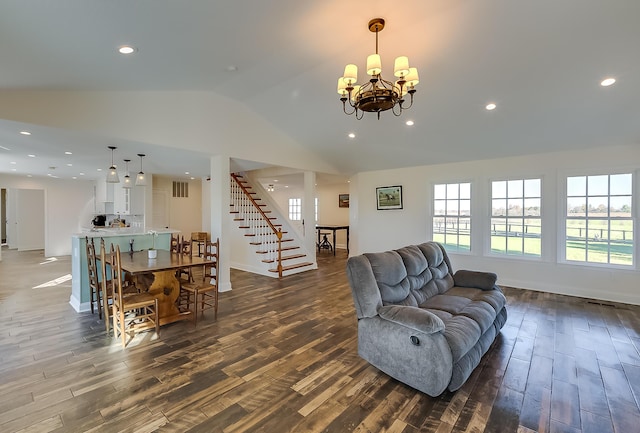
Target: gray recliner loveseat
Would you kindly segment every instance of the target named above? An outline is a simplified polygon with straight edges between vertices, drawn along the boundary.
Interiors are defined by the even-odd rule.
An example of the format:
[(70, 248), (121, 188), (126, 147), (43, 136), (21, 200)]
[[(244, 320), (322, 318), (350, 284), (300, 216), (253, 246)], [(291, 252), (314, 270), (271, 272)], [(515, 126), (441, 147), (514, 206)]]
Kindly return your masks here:
[(496, 282), (497, 276), (492, 273), (459, 270), (454, 274), (447, 254), (442, 245), (433, 241), (391, 251), (365, 254), (348, 258), (347, 271), (358, 319), (358, 351), (360, 356), (379, 369), (398, 380), (431, 396), (438, 396), (447, 389), (454, 392), (464, 384), (487, 351), (507, 319), (506, 299)]

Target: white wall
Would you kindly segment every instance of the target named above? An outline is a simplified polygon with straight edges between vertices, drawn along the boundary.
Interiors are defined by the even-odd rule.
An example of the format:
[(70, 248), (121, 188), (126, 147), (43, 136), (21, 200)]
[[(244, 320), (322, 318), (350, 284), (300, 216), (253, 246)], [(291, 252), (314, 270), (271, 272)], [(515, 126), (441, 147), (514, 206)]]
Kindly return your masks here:
[[(620, 146), (576, 152), (563, 152), (462, 163), (426, 166), (360, 173), (351, 179), (351, 228), (354, 235), (351, 240), (351, 255), (386, 250), (431, 240), (431, 208), (433, 183), (472, 181), (472, 213), (473, 217), (472, 252), (468, 254), (451, 254), (454, 269), (470, 269), (492, 271), (498, 274), (500, 284), (532, 289), (629, 303), (640, 304), (640, 247), (637, 241), (635, 250), (636, 264), (632, 269), (588, 266), (557, 262), (562, 246), (562, 239), (558, 240), (564, 208), (563, 184), (565, 176), (594, 171), (606, 172), (615, 170), (634, 171), (636, 178), (634, 202), (636, 240), (638, 231), (640, 147), (636, 146)], [(541, 176), (543, 184), (542, 222), (544, 229), (541, 259), (506, 258), (490, 254), (488, 231), (481, 228), (489, 225), (489, 196), (491, 179), (514, 177)], [(403, 210), (376, 210), (376, 186), (403, 185)]]
[(81, 231), (82, 226), (89, 226), (93, 217), (94, 201), (94, 183), (90, 181), (54, 179), (50, 178), (38, 177), (29, 178), (24, 176), (16, 175), (0, 174), (0, 188), (33, 189), (44, 190), (45, 202), (45, 228), (44, 251), (45, 256), (71, 255), (71, 235)]
[(279, 211), (299, 233), (303, 233), (302, 221), (300, 220), (293, 221), (289, 219), (288, 204), (290, 198), (300, 198), (304, 200), (304, 189), (299, 187), (293, 187), (285, 188), (278, 184), (275, 191), (268, 193), (277, 206)]
[[(181, 235), (186, 239), (190, 238), (192, 232), (196, 232), (203, 231), (202, 214), (202, 188), (200, 179), (191, 180), (189, 179), (179, 179), (167, 176), (153, 175), (153, 191), (163, 191), (166, 195), (168, 199), (168, 223), (170, 228), (181, 231)], [(173, 180), (188, 182), (188, 197), (173, 197)]]
[[(340, 208), (338, 205), (338, 198), (339, 194), (349, 194), (349, 187), (346, 182), (344, 185), (335, 184), (325, 185), (317, 185), (315, 194), (318, 199), (318, 223), (325, 225), (349, 225), (349, 208)], [(289, 198), (304, 198), (304, 189), (299, 187), (293, 186), (285, 188), (281, 185), (277, 185), (275, 191), (268, 193), (273, 201), (276, 203), (280, 211), (286, 218), (288, 215), (288, 202)], [(338, 248), (346, 249), (346, 232), (341, 230), (336, 232), (336, 243)], [(299, 230), (302, 234), (302, 227), (301, 222), (295, 221), (289, 221)]]

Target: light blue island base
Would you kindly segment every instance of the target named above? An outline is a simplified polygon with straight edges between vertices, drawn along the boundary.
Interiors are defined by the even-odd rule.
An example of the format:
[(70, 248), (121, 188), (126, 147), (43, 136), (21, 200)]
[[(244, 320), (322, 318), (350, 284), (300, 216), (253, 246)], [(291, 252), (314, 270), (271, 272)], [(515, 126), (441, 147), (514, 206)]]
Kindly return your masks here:
[[(93, 239), (97, 255), (100, 255), (100, 238), (105, 239), (105, 246), (108, 252), (111, 244), (119, 245), (122, 253), (127, 253), (130, 249), (130, 242), (132, 238), (134, 251), (147, 250), (153, 246), (152, 236), (146, 232), (129, 228), (117, 229), (108, 229), (76, 234), (72, 235), (72, 253), (71, 257), (72, 271), (72, 290), (70, 298), (70, 305), (78, 312), (85, 312), (91, 310), (86, 249), (86, 238)], [(155, 239), (155, 249), (170, 250), (171, 234), (180, 232), (175, 230), (165, 229), (160, 229)]]

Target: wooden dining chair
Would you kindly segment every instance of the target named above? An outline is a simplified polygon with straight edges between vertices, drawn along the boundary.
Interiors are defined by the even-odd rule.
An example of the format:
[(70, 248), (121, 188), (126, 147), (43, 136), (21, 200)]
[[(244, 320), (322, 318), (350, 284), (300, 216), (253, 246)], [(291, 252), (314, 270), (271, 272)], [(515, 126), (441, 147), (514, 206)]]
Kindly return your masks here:
[[(88, 249), (93, 257), (93, 267), (95, 270), (95, 278), (90, 275), (89, 280), (91, 285), (95, 284), (96, 288), (96, 303), (100, 319), (104, 313), (105, 328), (108, 335), (110, 328), (110, 303), (112, 299), (112, 284), (110, 272), (106, 272), (103, 268), (110, 263), (109, 256), (104, 261), (100, 256), (100, 270), (99, 272), (97, 262), (98, 257), (96, 257), (94, 240), (91, 238), (91, 243), (87, 242)], [(101, 248), (104, 248), (104, 240), (102, 237), (100, 241)]]
[[(111, 260), (113, 297), (112, 306), (112, 312), (114, 335), (115, 338), (121, 337), (122, 347), (125, 348), (127, 343), (126, 338), (127, 333), (133, 335), (136, 333), (154, 328), (157, 335), (159, 335), (159, 331), (158, 300), (148, 293), (143, 293), (127, 294), (124, 289), (125, 287), (121, 263), (120, 247), (116, 245), (114, 253)], [(101, 264), (103, 273), (106, 275), (106, 249), (101, 244)], [(103, 279), (103, 287), (106, 291), (106, 280), (107, 279)]]
[[(192, 252), (192, 239), (187, 240), (186, 241), (182, 235), (178, 248), (179, 254), (186, 256), (191, 256)], [(176, 276), (180, 281), (184, 275), (187, 278), (185, 279), (186, 283), (193, 283), (194, 281), (192, 273), (191, 267), (185, 267), (187, 268), (182, 268), (177, 271)]]
[[(113, 296), (113, 285), (114, 275), (116, 275), (115, 270), (112, 264), (115, 254), (114, 244), (110, 244), (110, 253), (106, 254), (105, 242), (104, 238), (100, 238), (100, 248), (105, 250), (105, 258), (104, 262), (100, 256), (101, 267), (103, 262), (105, 266), (99, 274), (99, 293), (98, 300), (100, 307), (104, 314), (106, 333), (110, 334), (111, 316), (110, 311), (112, 310)], [(126, 296), (130, 294), (134, 294), (138, 292), (133, 280), (127, 275), (124, 282), (123, 292)]]
[(180, 305), (190, 308), (193, 304), (194, 318), (194, 324), (197, 324), (198, 317), (199, 313), (204, 314), (205, 309), (214, 309), (214, 318), (217, 319), (218, 305), (218, 277), (219, 255), (219, 238), (214, 242), (206, 241), (203, 256), (205, 260), (213, 261), (213, 264), (206, 264), (202, 266), (202, 277), (193, 283), (185, 283), (181, 284), (179, 301)]
[(99, 283), (96, 259), (95, 246), (92, 238), (85, 237), (86, 241), (86, 252), (88, 272), (88, 278), (90, 293), (90, 305), (91, 313), (94, 314), (97, 307), (100, 320), (102, 317), (101, 303), (99, 297), (99, 289), (100, 291)]
[(170, 239), (170, 251), (175, 253), (179, 253), (181, 248), (179, 236), (176, 233), (175, 237), (172, 232)]

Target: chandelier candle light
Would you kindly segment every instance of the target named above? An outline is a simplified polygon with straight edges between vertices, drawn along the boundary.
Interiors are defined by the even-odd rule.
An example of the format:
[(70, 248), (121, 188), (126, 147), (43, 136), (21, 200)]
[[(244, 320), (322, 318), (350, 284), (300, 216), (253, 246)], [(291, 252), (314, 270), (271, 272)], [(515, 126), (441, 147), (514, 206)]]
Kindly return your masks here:
[[(381, 77), (381, 59), (378, 53), (378, 33), (384, 28), (385, 22), (383, 18), (375, 18), (368, 22), (368, 29), (376, 34), (376, 53), (367, 57), (367, 74), (371, 76), (370, 80), (362, 85), (357, 85), (357, 66), (353, 64), (346, 65), (343, 76), (338, 79), (337, 91), (343, 104), (343, 110), (347, 115), (355, 114), (357, 119), (361, 119), (365, 112), (376, 112), (379, 120), (381, 112), (391, 109), (394, 115), (400, 116), (403, 110), (409, 109), (413, 104), (415, 87), (419, 82), (417, 67), (409, 67), (409, 62), (406, 56), (396, 57), (394, 67), (394, 75), (399, 79), (393, 83)], [(406, 93), (410, 95), (409, 105), (404, 105)], [(347, 100), (352, 110), (347, 112)]]

